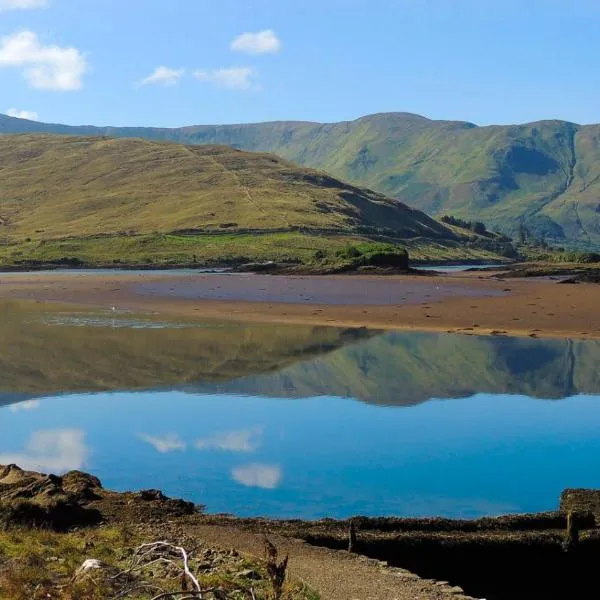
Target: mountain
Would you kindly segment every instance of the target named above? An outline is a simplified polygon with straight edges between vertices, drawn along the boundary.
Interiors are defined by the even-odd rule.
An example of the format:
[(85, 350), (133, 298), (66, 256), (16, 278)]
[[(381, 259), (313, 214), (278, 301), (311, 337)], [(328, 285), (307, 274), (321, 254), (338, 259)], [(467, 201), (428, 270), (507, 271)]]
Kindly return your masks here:
[(38, 123), (0, 116), (0, 133), (35, 132), (145, 138), (191, 144), (225, 144), (246, 150), (271, 152), (305, 166), (321, 169), (347, 181), (379, 191), (435, 216), (450, 214), (461, 218), (482, 220), (490, 226), (514, 235), (525, 227), (534, 237), (582, 245), (600, 245), (600, 125), (583, 126), (563, 121), (543, 121), (521, 125), (479, 127), (471, 123), (454, 121), (436, 121), (408, 113), (388, 113), (367, 116), (354, 121), (328, 124), (300, 122), (277, 122), (257, 124), (185, 127), (177, 129), (73, 127)]
[(262, 260), (310, 262), (318, 250), (323, 255), (377, 238), (421, 248), (428, 246), (468, 256), (462, 246), (476, 238), (449, 227), (392, 198), (341, 181), (321, 172), (304, 168), (270, 154), (242, 152), (227, 146), (193, 146), (136, 139), (42, 135), (1, 135), (0, 140), (0, 258), (4, 263), (68, 261), (75, 260), (95, 264), (114, 262), (200, 264)]

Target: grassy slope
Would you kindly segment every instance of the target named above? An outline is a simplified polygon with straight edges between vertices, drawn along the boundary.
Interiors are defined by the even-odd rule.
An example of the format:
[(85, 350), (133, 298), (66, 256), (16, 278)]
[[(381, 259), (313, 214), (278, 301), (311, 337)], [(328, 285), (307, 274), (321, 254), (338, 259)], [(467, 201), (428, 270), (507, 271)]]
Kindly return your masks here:
[(461, 245), (475, 238), (454, 230), (397, 201), (266, 154), (242, 152), (223, 146), (189, 146), (136, 139), (90, 138), (41, 135), (0, 136), (0, 242), (0, 259), (7, 263), (23, 260), (50, 260), (62, 257), (77, 257), (96, 264), (119, 259), (125, 262), (221, 262), (225, 260), (308, 260), (318, 248), (338, 248), (382, 232), (395, 242), (410, 240), (414, 247), (447, 246), (450, 253), (460, 253)]
[(600, 244), (600, 226), (596, 210), (600, 193), (600, 126), (580, 126), (561, 121), (547, 121), (523, 125), (479, 127), (463, 122), (432, 121), (416, 115), (392, 113), (368, 116), (352, 122), (329, 124), (286, 122), (222, 126), (197, 126), (178, 129), (110, 128), (73, 128), (0, 118), (0, 131), (45, 131), (87, 134), (108, 133), (119, 136), (138, 136), (196, 144), (221, 143), (249, 150), (270, 151), (304, 165), (323, 169), (339, 177), (393, 196), (434, 215), (449, 213), (465, 218), (476, 218), (513, 233), (522, 219), (535, 234), (580, 243)]

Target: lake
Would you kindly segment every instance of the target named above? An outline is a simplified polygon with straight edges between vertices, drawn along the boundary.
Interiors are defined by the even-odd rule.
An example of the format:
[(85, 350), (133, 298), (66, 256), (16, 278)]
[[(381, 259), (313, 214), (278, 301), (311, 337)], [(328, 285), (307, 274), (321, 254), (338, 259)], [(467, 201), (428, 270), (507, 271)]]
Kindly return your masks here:
[(0, 464), (16, 463), (25, 468), (56, 472), (82, 468), (99, 476), (107, 487), (118, 490), (153, 488), (206, 505), (208, 511), (250, 516), (314, 518), (378, 515), (471, 517), (504, 513), (553, 510), (564, 487), (600, 487), (600, 370), (600, 342), (370, 331), (365, 329), (171, 321), (131, 314), (45, 309), (40, 305), (0, 304)]
[(416, 264), (415, 268), (425, 271), (435, 271), (441, 273), (452, 273), (476, 270), (484, 270), (496, 267), (501, 268), (506, 267), (506, 264), (498, 263), (486, 263), (482, 264), (442, 264), (434, 265), (430, 264), (422, 265)]

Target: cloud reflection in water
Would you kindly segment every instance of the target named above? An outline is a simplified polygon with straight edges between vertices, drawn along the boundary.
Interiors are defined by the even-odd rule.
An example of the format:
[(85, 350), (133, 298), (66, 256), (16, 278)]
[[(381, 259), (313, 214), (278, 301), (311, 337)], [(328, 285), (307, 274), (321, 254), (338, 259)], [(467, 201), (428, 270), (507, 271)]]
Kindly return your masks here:
[(231, 473), (234, 480), (242, 485), (249, 487), (256, 487), (264, 489), (276, 489), (281, 482), (283, 475), (281, 468), (276, 465), (270, 465), (258, 463), (253, 463), (232, 469)]
[(89, 452), (85, 440), (85, 433), (79, 429), (61, 429), (57, 430), (42, 430), (33, 432), (22, 452), (0, 454), (0, 465), (16, 464), (25, 470), (50, 471), (56, 473), (62, 473), (70, 470), (81, 469), (86, 462)]
[(173, 433), (169, 433), (161, 436), (155, 436), (144, 434), (139, 435), (139, 438), (152, 446), (157, 452), (165, 454), (174, 451), (186, 450), (187, 444), (181, 440), (178, 434)]
[(262, 440), (263, 428), (259, 427), (252, 428), (234, 431), (229, 431), (217, 433), (213, 436), (196, 440), (195, 447), (200, 450), (218, 450), (234, 452), (246, 452), (248, 453), (256, 451), (262, 444)]

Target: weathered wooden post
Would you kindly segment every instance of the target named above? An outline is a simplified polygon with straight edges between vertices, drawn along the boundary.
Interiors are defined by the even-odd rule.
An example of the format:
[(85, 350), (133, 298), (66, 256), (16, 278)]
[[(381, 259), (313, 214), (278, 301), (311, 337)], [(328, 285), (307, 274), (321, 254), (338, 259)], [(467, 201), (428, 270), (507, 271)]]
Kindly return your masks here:
[(355, 522), (351, 519), (349, 523), (348, 540), (348, 552), (354, 552), (356, 545), (356, 533)]
[(572, 511), (567, 512), (567, 524), (566, 535), (563, 547), (565, 551), (571, 551), (575, 549), (579, 542), (580, 526), (577, 512)]

